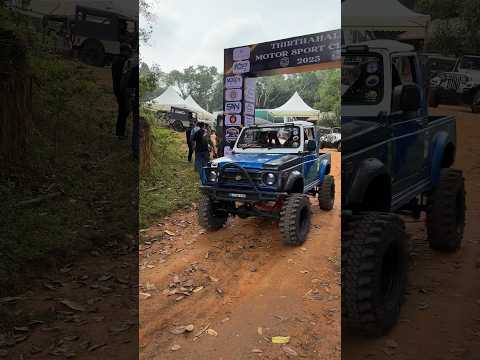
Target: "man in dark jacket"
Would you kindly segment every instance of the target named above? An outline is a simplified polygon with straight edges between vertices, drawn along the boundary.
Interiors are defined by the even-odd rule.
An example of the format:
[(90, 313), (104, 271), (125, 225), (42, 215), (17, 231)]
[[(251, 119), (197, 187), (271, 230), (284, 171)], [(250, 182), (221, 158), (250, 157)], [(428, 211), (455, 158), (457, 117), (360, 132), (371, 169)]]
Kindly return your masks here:
[(209, 135), (206, 130), (203, 122), (198, 123), (199, 129), (193, 136), (193, 140), (195, 151), (195, 167), (201, 177), (202, 167), (206, 166), (209, 159)]
[(120, 140), (126, 137), (126, 121), (131, 110), (128, 90), (124, 81), (122, 82), (124, 67), (126, 62), (132, 54), (132, 50), (129, 44), (121, 44), (120, 55), (116, 58), (112, 64), (112, 75), (113, 89), (118, 105), (118, 113), (116, 127), (116, 135)]
[(137, 159), (139, 158), (140, 146), (140, 126), (139, 103), (139, 71), (138, 52), (126, 63), (128, 67), (128, 86), (130, 105), (132, 110), (133, 118), (132, 141), (132, 150), (133, 156)]
[(188, 147), (188, 161), (191, 162), (192, 160), (193, 151), (192, 134), (193, 126), (193, 122), (190, 122), (189, 126), (186, 130), (186, 139)]

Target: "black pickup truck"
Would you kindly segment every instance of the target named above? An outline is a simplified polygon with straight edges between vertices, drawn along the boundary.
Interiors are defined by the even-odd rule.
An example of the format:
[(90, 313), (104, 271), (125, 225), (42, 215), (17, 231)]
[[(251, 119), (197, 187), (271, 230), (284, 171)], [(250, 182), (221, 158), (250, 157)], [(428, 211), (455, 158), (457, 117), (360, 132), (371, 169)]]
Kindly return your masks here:
[(343, 326), (358, 333), (376, 335), (385, 333), (397, 322), (406, 287), (410, 248), (401, 214), (420, 218), (426, 212), (427, 238), (432, 249), (449, 252), (456, 251), (461, 245), (465, 222), (465, 192), (462, 172), (451, 168), (455, 160), (456, 142), (456, 120), (450, 116), (429, 116), (423, 69), (412, 46), (394, 41), (377, 40), (344, 47), (342, 62), (342, 302)]

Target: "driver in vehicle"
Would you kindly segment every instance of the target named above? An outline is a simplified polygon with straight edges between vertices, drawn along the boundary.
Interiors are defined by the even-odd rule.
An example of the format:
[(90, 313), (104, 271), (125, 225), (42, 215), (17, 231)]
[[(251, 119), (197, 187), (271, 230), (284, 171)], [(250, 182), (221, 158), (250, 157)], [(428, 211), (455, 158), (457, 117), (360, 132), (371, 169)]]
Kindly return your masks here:
[(268, 133), (268, 146), (271, 147), (281, 147), (281, 144), (279, 139), (278, 138), (276, 130)]

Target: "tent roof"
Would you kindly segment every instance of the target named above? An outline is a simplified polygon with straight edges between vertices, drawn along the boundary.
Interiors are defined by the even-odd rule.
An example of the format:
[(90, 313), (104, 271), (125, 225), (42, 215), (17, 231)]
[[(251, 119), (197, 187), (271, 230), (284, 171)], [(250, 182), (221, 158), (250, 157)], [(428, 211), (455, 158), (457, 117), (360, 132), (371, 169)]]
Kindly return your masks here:
[(319, 111), (314, 109), (307, 105), (296, 91), (293, 96), (283, 105), (275, 109), (270, 110), (271, 113), (276, 116), (285, 116), (302, 117), (306, 117), (319, 114)]
[(383, 31), (394, 30), (406, 31), (416, 29), (425, 29), (430, 19), (429, 15), (420, 14), (413, 11), (403, 5), (396, 0), (347, 0), (342, 3), (342, 29), (369, 30), (374, 30)]
[(172, 86), (169, 86), (161, 95), (151, 101), (151, 107), (155, 110), (166, 111), (170, 111), (172, 106), (175, 107), (182, 108), (188, 110), (193, 110), (178, 94)]
[(185, 100), (185, 102), (187, 105), (198, 113), (199, 117), (201, 117), (209, 119), (215, 119), (215, 117), (210, 113), (204, 109), (195, 101), (191, 95), (189, 95)]

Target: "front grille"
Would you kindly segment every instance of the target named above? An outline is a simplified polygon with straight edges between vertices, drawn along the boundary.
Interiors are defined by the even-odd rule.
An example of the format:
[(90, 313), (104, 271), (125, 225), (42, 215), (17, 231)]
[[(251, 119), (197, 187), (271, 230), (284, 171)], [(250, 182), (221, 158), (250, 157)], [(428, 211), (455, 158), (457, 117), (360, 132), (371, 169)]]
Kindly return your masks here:
[[(223, 170), (219, 180), (219, 183), (223, 185), (236, 186), (251, 186), (251, 184), (244, 173), (244, 172), (239, 169), (231, 168), (233, 169), (225, 169)], [(256, 171), (247, 171), (251, 179), (257, 186), (262, 184), (262, 172)]]
[(466, 76), (461, 74), (453, 73), (447, 73), (443, 75), (442, 80), (441, 86), (445, 89), (448, 90), (455, 90), (455, 91), (463, 84), (468, 80)]

